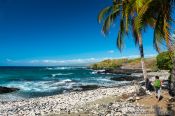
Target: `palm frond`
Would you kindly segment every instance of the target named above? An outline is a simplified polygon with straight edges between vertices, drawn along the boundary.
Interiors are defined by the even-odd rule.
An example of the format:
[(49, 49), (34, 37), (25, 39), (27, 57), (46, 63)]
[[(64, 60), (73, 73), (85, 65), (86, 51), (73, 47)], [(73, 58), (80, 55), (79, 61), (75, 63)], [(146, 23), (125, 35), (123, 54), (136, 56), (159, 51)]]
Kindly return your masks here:
[(109, 6), (107, 7), (102, 10), (101, 11), (98, 16), (98, 22), (101, 23), (105, 18), (107, 14), (111, 12), (112, 8), (112, 6)]
[(124, 22), (122, 18), (120, 21), (120, 27), (117, 38), (117, 42), (116, 43), (119, 50), (121, 52), (124, 45), (124, 39), (125, 31)]
[(102, 27), (102, 31), (104, 34), (108, 34), (110, 27), (113, 23), (116, 18), (119, 14), (120, 13), (120, 9), (116, 9), (108, 16), (106, 17), (108, 18), (106, 18)]

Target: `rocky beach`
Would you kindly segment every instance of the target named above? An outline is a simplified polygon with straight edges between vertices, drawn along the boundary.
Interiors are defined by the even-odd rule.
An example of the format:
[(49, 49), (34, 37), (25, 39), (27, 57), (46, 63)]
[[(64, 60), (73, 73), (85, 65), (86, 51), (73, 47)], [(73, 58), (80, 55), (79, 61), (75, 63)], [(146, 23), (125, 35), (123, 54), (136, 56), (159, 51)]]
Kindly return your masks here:
[(52, 114), (71, 113), (76, 113), (84, 111), (81, 107), (86, 107), (86, 104), (93, 102), (100, 99), (105, 98), (112, 96), (120, 96), (125, 93), (126, 94), (132, 93), (135, 91), (135, 87), (133, 86), (124, 86), (126, 87), (112, 88), (100, 88), (95, 90), (91, 90), (82, 92), (74, 92), (58, 95), (57, 95), (46, 97), (35, 98), (26, 100), (19, 101), (5, 102), (0, 102), (0, 115), (6, 116), (9, 115), (21, 115), (19, 116), (26, 115), (45, 115)]
[[(5, 116), (13, 115), (14, 116), (19, 116), (28, 115), (32, 116), (37, 115), (76, 115), (91, 115), (98, 116), (96, 115), (105, 116), (103, 115), (112, 116), (135, 115), (139, 115), (144, 114), (146, 110), (144, 106), (144, 104), (139, 104), (138, 100), (143, 99), (143, 95), (139, 96), (137, 95), (138, 91), (135, 85), (131, 83), (131, 84), (123, 86), (109, 88), (101, 87), (97, 89), (85, 91), (80, 91), (67, 93), (45, 97), (32, 98), (23, 100), (15, 101), (1, 101), (0, 104), (0, 115)], [(152, 72), (147, 75), (158, 75), (163, 79), (167, 78), (167, 74), (169, 74), (164, 72), (154, 73)], [(154, 93), (147, 92), (143, 94), (146, 95), (151, 95)], [(139, 75), (140, 76), (138, 72), (132, 75), (138, 76)], [(154, 114), (153, 111), (152, 114)]]

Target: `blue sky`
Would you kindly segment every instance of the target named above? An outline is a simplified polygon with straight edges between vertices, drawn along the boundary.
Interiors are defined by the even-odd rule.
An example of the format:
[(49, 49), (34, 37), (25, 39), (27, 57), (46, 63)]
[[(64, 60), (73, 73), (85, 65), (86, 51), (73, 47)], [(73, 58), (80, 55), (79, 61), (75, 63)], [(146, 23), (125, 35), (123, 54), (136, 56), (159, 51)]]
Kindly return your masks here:
[[(0, 66), (7, 65), (65, 65), (89, 63), (98, 61), (107, 58), (135, 57), (139, 55), (138, 47), (135, 46), (132, 36), (130, 34), (125, 40), (125, 45), (124, 49), (121, 54), (116, 47), (117, 25), (113, 25), (109, 35), (105, 37), (101, 32), (101, 25), (98, 24), (97, 19), (98, 14), (100, 10), (106, 6), (110, 5), (112, 0), (0, 0)], [(145, 56), (151, 56), (157, 54), (153, 47), (152, 42), (152, 30), (148, 30), (143, 36), (144, 42)]]

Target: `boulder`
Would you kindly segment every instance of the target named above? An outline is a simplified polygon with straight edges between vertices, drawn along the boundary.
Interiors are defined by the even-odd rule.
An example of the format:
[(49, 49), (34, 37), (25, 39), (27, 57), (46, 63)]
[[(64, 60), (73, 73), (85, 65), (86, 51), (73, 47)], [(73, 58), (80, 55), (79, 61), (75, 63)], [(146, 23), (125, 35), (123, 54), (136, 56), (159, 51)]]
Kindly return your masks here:
[(146, 95), (146, 90), (142, 87), (138, 85), (135, 85), (136, 89), (136, 95), (138, 96), (142, 96)]
[(125, 75), (118, 77), (114, 77), (110, 78), (110, 80), (119, 81), (131, 81), (136, 80), (140, 81), (144, 79), (141, 77), (132, 76), (126, 75)]
[(169, 101), (170, 103), (175, 102), (175, 98), (171, 97), (170, 99), (169, 97)]
[(80, 86), (81, 90), (82, 91), (91, 90), (99, 88), (99, 86), (97, 85), (82, 85)]
[(119, 68), (115, 69), (108, 69), (102, 72), (105, 73), (118, 74), (125, 74), (130, 75), (134, 73), (142, 73), (142, 70), (140, 69), (124, 69)]
[(139, 97), (134, 98), (137, 100), (138, 100), (142, 99)]
[(130, 102), (135, 102), (136, 99), (132, 97), (130, 97), (126, 100)]
[(0, 86), (0, 94), (13, 92), (16, 91), (20, 90), (21, 89), (15, 88), (4, 87)]
[(72, 90), (69, 91), (82, 91), (93, 90), (99, 88), (101, 86), (95, 85), (80, 85), (76, 86), (73, 86)]

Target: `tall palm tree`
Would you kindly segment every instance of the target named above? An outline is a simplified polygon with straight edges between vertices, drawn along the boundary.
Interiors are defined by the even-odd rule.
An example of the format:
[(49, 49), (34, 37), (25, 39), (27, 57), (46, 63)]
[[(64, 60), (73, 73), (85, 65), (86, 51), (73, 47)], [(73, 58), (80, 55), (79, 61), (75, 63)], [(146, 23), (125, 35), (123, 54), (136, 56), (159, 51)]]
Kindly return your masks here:
[(98, 19), (99, 23), (103, 23), (102, 31), (104, 34), (108, 34), (111, 24), (113, 24), (117, 17), (119, 17), (120, 21), (119, 21), (120, 23), (117, 40), (117, 46), (121, 52), (124, 42), (124, 36), (129, 33), (129, 28), (132, 28), (131, 32), (133, 33), (134, 38), (136, 45), (140, 46), (139, 47), (141, 60), (141, 64), (143, 72), (144, 79), (146, 80), (147, 78), (147, 73), (144, 61), (144, 53), (142, 37), (142, 28), (139, 28), (138, 30), (136, 23), (135, 24), (135, 19), (137, 15), (137, 13), (141, 8), (143, 6), (144, 2), (140, 2), (140, 0), (113, 0), (113, 5), (105, 8), (99, 13)]
[[(175, 5), (175, 0), (113, 0), (113, 5), (105, 8), (101, 11), (98, 18), (100, 23), (104, 20), (103, 30), (102, 30), (106, 35), (110, 28), (111, 22), (112, 24), (115, 20), (117, 16), (120, 17), (120, 29), (118, 33), (117, 44), (117, 45), (120, 50), (123, 46), (124, 36), (128, 32), (128, 28), (131, 27), (134, 36), (135, 42), (139, 45), (142, 65), (143, 73), (145, 79), (147, 78), (146, 75), (146, 70), (144, 64), (144, 56), (141, 32), (146, 29), (148, 26), (152, 27), (154, 31), (153, 44), (155, 48), (158, 52), (160, 51), (160, 47), (162, 42), (166, 42), (167, 48), (171, 51), (175, 51), (172, 46), (171, 43), (171, 26), (174, 21), (173, 22), (172, 14), (173, 8)], [(174, 64), (172, 72), (172, 76), (174, 81), (174, 85), (173, 89), (175, 90), (175, 55), (174, 57), (173, 64)]]
[[(173, 18), (172, 18), (174, 7), (175, 9), (175, 0), (148, 0), (147, 2), (138, 13), (137, 21), (136, 19), (135, 22), (137, 23), (137, 27), (138, 29), (143, 27), (144, 26), (149, 24), (153, 29), (154, 31), (154, 40), (153, 38), (154, 45), (156, 49), (159, 53), (160, 50), (160, 47), (162, 42), (165, 42), (169, 51), (172, 52), (175, 52), (175, 46), (174, 42), (172, 42), (171, 36), (172, 26), (174, 22)], [(173, 60), (173, 67), (171, 75), (172, 77), (173, 83), (174, 83), (172, 87), (172, 94), (173, 92), (175, 96), (175, 53), (174, 53)], [(152, 19), (152, 23), (149, 23), (144, 20), (147, 19)]]

